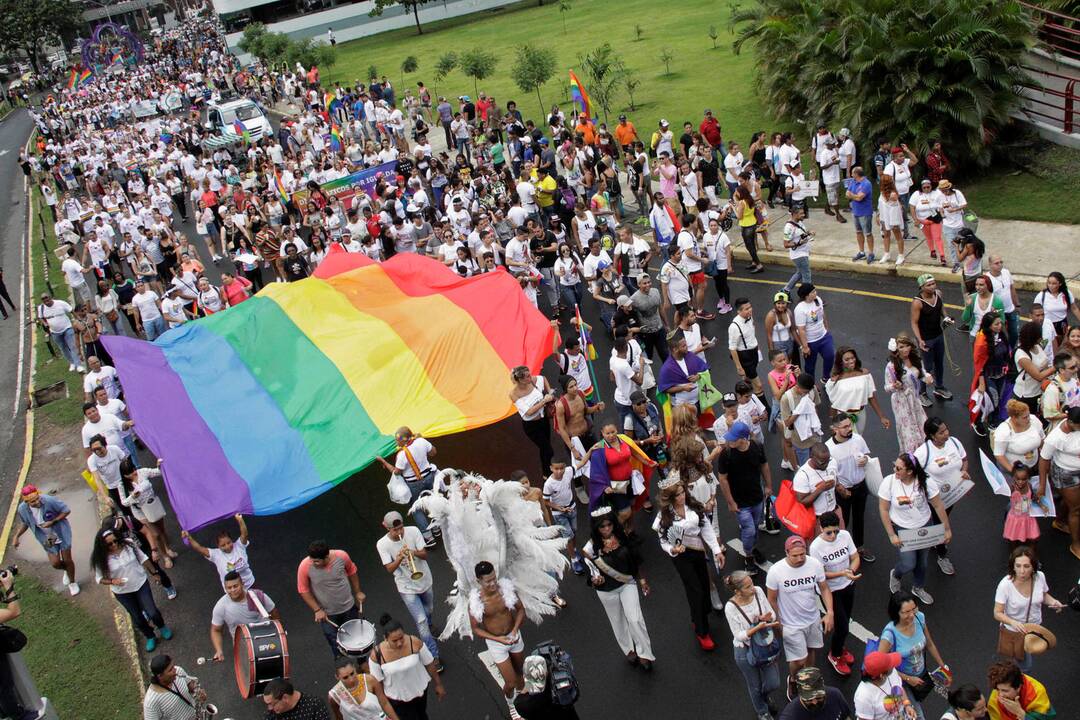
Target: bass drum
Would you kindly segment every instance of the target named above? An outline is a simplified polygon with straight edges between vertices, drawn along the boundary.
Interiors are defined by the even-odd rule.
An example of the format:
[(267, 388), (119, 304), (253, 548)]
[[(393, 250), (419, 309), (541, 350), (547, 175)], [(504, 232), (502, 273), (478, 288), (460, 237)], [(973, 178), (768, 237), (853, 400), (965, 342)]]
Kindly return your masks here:
[(362, 667), (366, 663), (375, 643), (376, 634), (374, 624), (364, 619), (353, 619), (342, 624), (337, 631), (336, 641), (339, 649), (345, 655), (355, 659), (358, 665)]
[(237, 686), (242, 697), (248, 699), (263, 689), (268, 682), (275, 678), (290, 678), (290, 664), (286, 631), (278, 620), (267, 620), (262, 622), (240, 625), (235, 629), (234, 644), (234, 663)]

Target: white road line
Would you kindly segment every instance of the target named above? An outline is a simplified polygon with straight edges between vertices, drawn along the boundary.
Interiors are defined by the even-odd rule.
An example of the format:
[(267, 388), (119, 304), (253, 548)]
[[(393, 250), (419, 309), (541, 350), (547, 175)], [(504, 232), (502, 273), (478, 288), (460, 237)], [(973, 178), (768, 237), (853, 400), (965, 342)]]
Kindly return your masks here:
[(12, 419), (17, 416), (21, 398), (24, 370), (24, 357), (26, 330), (26, 296), (28, 281), (28, 274), (31, 270), (28, 261), (33, 228), (32, 221), (32, 210), (33, 204), (30, 200), (28, 179), (24, 174), (24, 191), (23, 195), (27, 202), (27, 228), (26, 239), (21, 248), (20, 304), (16, 311), (18, 313), (19, 339), (17, 366), (17, 383), (14, 397)]
[[(868, 640), (878, 638), (875, 634), (871, 632), (864, 626), (853, 619), (849, 621), (849, 630), (850, 634), (856, 637), (865, 644)], [(736, 551), (740, 556), (745, 557), (744, 549), (739, 538), (727, 540), (726, 545)], [(765, 573), (774, 564), (767, 560), (765, 563), (759, 563), (758, 565)], [(819, 598), (819, 608), (824, 613), (824, 608)]]

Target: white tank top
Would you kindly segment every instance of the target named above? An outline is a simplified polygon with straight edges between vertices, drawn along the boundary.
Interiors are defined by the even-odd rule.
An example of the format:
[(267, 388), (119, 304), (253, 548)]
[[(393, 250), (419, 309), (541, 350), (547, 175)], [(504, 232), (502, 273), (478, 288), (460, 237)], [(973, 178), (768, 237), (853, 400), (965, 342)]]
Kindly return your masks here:
[(358, 704), (348, 689), (339, 681), (329, 692), (329, 697), (337, 703), (342, 715), (345, 720), (381, 720), (386, 717), (375, 694), (366, 687), (366, 677), (361, 676), (360, 683), (365, 686), (366, 690), (362, 701)]
[[(791, 339), (790, 329), (791, 323), (785, 324), (787, 325), (781, 323), (779, 315), (776, 316), (776, 321), (772, 327), (771, 336), (773, 343), (785, 343)], [(790, 314), (784, 313), (789, 318), (790, 318)]]

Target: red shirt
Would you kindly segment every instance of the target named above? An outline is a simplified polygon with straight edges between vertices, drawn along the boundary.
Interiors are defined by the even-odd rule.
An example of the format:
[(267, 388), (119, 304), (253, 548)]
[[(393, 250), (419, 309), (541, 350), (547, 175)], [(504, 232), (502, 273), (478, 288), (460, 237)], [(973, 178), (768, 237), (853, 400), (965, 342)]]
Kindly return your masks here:
[(227, 285), (223, 283), (220, 289), (228, 306), (232, 307), (248, 299), (247, 289), (252, 288), (252, 283), (247, 278), (236, 276), (232, 282)]
[(605, 446), (604, 451), (606, 460), (608, 467), (608, 472), (611, 482), (617, 482), (626, 481), (630, 479), (632, 471), (630, 460), (630, 447), (627, 443), (620, 442), (618, 447)]
[(699, 131), (707, 142), (712, 146), (716, 147), (720, 145), (722, 141), (722, 136), (718, 120), (715, 117), (703, 119), (699, 127)]
[(487, 120), (488, 112), (493, 105), (493, 103), (487, 99), (477, 100), (476, 107), (477, 111), (480, 118), (486, 121)]
[(206, 207), (212, 208), (218, 206), (219, 200), (217, 195), (213, 190), (208, 190), (201, 195), (201, 200), (206, 203)]

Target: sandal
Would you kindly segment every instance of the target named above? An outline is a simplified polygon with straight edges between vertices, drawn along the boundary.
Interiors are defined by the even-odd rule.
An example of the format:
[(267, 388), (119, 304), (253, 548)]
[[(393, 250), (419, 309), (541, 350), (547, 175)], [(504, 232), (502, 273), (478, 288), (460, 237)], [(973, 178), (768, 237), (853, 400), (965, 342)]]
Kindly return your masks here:
[(173, 564), (172, 559), (166, 555), (166, 557), (162, 560), (161, 565), (166, 569), (173, 569)]
[(178, 553), (170, 548), (166, 552), (166, 553), (170, 558), (175, 559), (178, 557)]
[(556, 595), (552, 598), (552, 602), (560, 609), (566, 608), (568, 603), (560, 596)]

